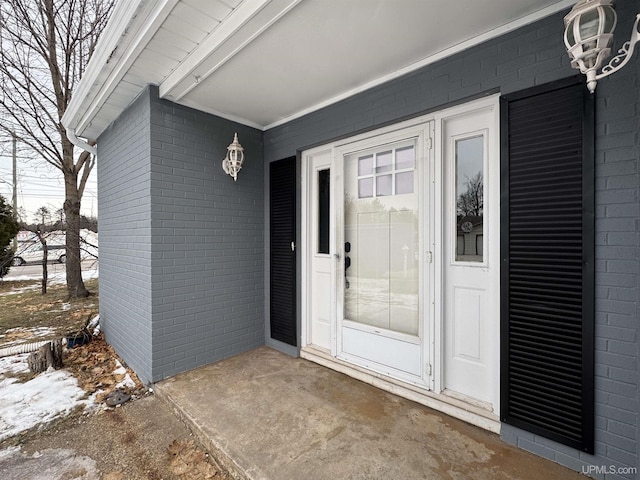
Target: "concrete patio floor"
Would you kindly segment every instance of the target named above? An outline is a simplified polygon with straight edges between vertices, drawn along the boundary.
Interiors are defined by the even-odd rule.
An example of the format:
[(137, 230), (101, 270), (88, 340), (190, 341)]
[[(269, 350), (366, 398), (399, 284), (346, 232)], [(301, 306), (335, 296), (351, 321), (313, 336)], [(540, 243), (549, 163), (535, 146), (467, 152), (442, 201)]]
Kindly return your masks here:
[(496, 435), (308, 361), (289, 357), (269, 348), (263, 347), (244, 354), (170, 378), (156, 385), (156, 394), (170, 403), (209, 450), (236, 478), (262, 480), (371, 479), (477, 479), (496, 480), (519, 479), (586, 479), (582, 475), (502, 442)]

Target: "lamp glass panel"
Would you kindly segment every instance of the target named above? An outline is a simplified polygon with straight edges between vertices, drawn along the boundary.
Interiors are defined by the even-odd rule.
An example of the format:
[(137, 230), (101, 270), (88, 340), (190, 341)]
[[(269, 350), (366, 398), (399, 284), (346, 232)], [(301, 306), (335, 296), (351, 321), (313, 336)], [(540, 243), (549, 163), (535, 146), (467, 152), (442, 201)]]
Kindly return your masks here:
[(599, 23), (600, 19), (599, 14), (597, 9), (593, 9), (595, 10), (588, 11), (579, 16), (579, 33), (580, 39), (584, 41), (586, 39), (593, 37), (599, 33)]
[(566, 30), (566, 37), (569, 47), (573, 47), (576, 43), (574, 33), (575, 19), (574, 19), (567, 25)]
[(617, 16), (615, 11), (612, 7), (608, 6), (604, 6), (603, 9), (605, 17), (603, 33), (613, 33), (616, 24)]

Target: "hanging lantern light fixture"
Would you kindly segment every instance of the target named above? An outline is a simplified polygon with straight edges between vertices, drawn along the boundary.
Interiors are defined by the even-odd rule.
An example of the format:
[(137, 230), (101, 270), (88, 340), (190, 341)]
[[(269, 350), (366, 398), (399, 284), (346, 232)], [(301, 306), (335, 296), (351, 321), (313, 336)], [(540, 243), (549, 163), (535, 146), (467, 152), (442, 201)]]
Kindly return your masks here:
[[(630, 40), (624, 44), (615, 57), (604, 67), (604, 63), (610, 55), (613, 41), (613, 35), (617, 21), (617, 17), (613, 4), (613, 0), (581, 0), (574, 5), (570, 12), (564, 19), (565, 28), (564, 41), (571, 60), (572, 67), (578, 69), (587, 76), (587, 86), (592, 94), (595, 90), (597, 81), (622, 68), (630, 59), (633, 54), (635, 44), (640, 40), (640, 33), (638, 29), (640, 14), (636, 18)], [(602, 66), (602, 71), (599, 75), (597, 72)]]
[(238, 136), (235, 132), (233, 141), (227, 148), (227, 152), (226, 156), (222, 162), (222, 168), (227, 174), (233, 177), (234, 181), (237, 181), (237, 173), (241, 170), (244, 160), (243, 148), (238, 141)]

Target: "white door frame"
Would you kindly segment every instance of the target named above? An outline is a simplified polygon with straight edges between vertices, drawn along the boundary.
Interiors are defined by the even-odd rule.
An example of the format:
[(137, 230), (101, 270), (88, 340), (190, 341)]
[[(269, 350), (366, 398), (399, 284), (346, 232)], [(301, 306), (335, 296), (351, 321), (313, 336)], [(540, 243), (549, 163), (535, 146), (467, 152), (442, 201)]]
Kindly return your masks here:
[[(442, 399), (444, 350), (443, 346), (444, 320), (443, 286), (444, 278), (443, 248), (444, 234), (444, 193), (443, 122), (450, 118), (487, 108), (494, 112), (494, 120), (489, 141), (490, 163), (488, 172), (495, 187), (490, 190), (487, 200), (493, 206), (492, 210), (494, 214), (487, 218), (487, 228), (492, 237), (489, 254), (494, 260), (492, 283), (497, 290), (493, 298), (493, 310), (499, 313), (499, 221), (500, 188), (499, 95), (492, 95), (447, 109), (327, 144), (302, 152), (302, 224), (301, 235), (302, 299), (301, 346), (303, 356), (320, 362), (344, 372), (443, 411), (452, 415), (493, 431), (500, 430), (497, 415), (499, 411), (500, 384), (499, 380), (500, 360), (499, 348), (494, 349), (493, 364), (494, 377), (492, 410), (495, 418), (488, 423), (486, 414), (473, 415), (473, 404), (469, 410), (458, 401), (446, 398)], [(305, 349), (314, 350), (309, 333), (311, 285), (309, 278), (309, 259), (311, 243), (310, 229), (313, 216), (309, 212), (313, 201), (309, 196), (312, 178), (310, 163), (314, 156), (330, 150), (332, 158), (332, 183), (336, 175), (342, 176), (341, 165), (338, 161), (338, 152), (350, 151), (350, 145), (398, 132), (399, 138), (407, 138), (407, 132), (413, 130), (425, 130), (425, 142), (433, 146), (421, 177), (424, 186), (428, 185), (428, 198), (424, 197), (422, 187), (420, 203), (425, 219), (422, 231), (424, 258), (422, 263), (424, 267), (423, 315), (424, 331), (422, 335), (426, 363), (425, 368), (424, 397), (414, 396), (416, 384), (407, 391), (397, 390), (397, 383), (392, 380), (388, 386), (374, 371), (369, 374), (358, 368), (352, 369), (337, 358), (337, 319), (332, 317), (332, 348), (322, 360), (313, 353), (305, 354)], [(335, 185), (332, 184), (331, 204), (332, 234), (330, 255), (339, 255), (342, 262), (344, 251), (336, 251), (335, 227), (342, 219), (336, 218), (335, 196)], [(499, 314), (491, 327), (495, 346), (499, 347)], [(332, 312), (337, 312), (339, 306), (334, 292), (330, 300)], [(339, 262), (334, 262), (333, 275), (340, 275)]]

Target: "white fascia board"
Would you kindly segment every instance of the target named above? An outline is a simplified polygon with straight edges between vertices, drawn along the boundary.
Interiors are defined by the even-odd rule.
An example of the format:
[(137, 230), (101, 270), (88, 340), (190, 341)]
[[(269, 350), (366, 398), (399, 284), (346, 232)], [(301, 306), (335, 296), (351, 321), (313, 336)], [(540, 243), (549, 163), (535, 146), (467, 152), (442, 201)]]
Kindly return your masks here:
[(132, 1), (121, 0), (117, 3), (107, 24), (101, 35), (83, 76), (75, 91), (71, 100), (62, 118), (62, 122), (66, 127), (75, 129), (77, 124), (76, 120), (84, 106), (87, 98), (93, 86), (98, 82), (98, 78), (104, 69), (104, 65), (108, 63), (117, 46), (135, 14), (144, 0)]
[[(298, 4), (302, 0), (245, 0), (185, 59), (159, 86), (159, 93), (161, 98), (171, 98), (173, 102), (178, 102), (202, 81), (211, 75), (218, 69)], [(229, 40), (234, 41), (234, 35), (255, 18), (256, 19), (250, 27), (251, 33), (242, 35), (236, 40), (237, 44), (227, 53), (212, 63), (210, 56)], [(192, 81), (186, 82), (184, 81), (193, 75)], [(202, 71), (195, 73), (200, 66)]]
[(88, 65), (84, 75), (62, 120), (63, 124), (80, 134), (86, 128), (117, 86), (138, 56), (176, 5), (178, 0), (147, 1), (143, 0), (122, 0), (117, 5), (96, 47), (95, 52)]
[[(453, 46), (389, 74), (385, 75), (300, 111), (263, 127), (263, 131), (279, 126), (367, 90), (412, 72), (443, 59), (519, 28), (535, 22), (565, 9), (572, 7), (576, 0), (563, 0), (555, 4), (544, 8), (536, 12), (491, 30), (485, 33)], [(558, 41), (562, 42), (561, 34)]]

